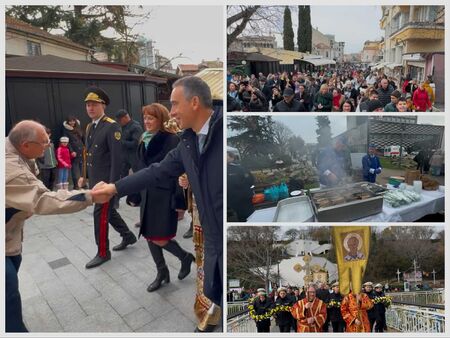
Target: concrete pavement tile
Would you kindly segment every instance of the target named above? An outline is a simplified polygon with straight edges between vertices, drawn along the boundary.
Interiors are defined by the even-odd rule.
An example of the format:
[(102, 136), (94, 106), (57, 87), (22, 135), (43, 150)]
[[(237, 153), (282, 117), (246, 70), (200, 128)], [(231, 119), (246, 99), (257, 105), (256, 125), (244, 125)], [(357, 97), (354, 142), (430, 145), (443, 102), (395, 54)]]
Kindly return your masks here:
[(70, 323), (80, 320), (86, 316), (86, 314), (75, 299), (70, 293), (69, 291), (59, 279), (57, 279), (37, 284), (46, 300), (58, 319), (59, 323), (65, 328), (70, 325)]
[(55, 270), (56, 274), (70, 292), (80, 304), (86, 302), (88, 302), (92, 299), (99, 297), (100, 293), (92, 286), (88, 279), (77, 270), (74, 266), (70, 264)]
[(30, 298), (41, 297), (42, 297), (40, 290), (37, 285), (33, 278), (28, 272), (27, 270), (23, 268), (19, 270), (18, 279), (19, 277), (19, 287), (22, 301), (24, 301)]
[(154, 318), (148, 311), (143, 308), (141, 308), (123, 317), (123, 319), (132, 330), (134, 331), (138, 329), (151, 322)]
[(63, 329), (59, 322), (57, 318), (50, 307), (42, 296), (32, 297), (33, 298), (23, 299), (22, 297), (22, 308), (24, 320), (26, 326), (30, 332), (59, 332), (63, 331)]
[(160, 294), (156, 292), (147, 293), (148, 294), (147, 298), (150, 304), (144, 308), (154, 317), (159, 317), (164, 314), (169, 313), (177, 309)]
[(101, 312), (107, 312), (114, 311), (114, 310), (110, 304), (101, 296), (98, 296), (100, 297), (90, 299), (90, 300), (82, 302), (80, 302), (80, 304), (82, 308), (88, 316), (91, 316)]
[[(138, 329), (137, 332), (194, 332), (196, 324), (187, 318), (178, 310), (173, 311), (165, 314), (146, 325)], [(173, 324), (176, 323), (176, 325)]]
[(129, 295), (126, 291), (116, 284), (103, 288), (103, 290), (99, 290), (103, 297), (114, 309), (119, 315), (124, 316), (140, 308), (141, 306), (133, 297)]
[(39, 283), (47, 281), (55, 280), (56, 276), (53, 271), (48, 264), (39, 254), (34, 253), (32, 254), (24, 254), (23, 257), (21, 268), (27, 271), (31, 276), (35, 282), (39, 284)]
[(76, 322), (72, 322), (71, 325), (67, 326), (66, 329), (67, 332), (132, 332), (132, 330), (116, 312), (112, 311), (106, 312), (99, 312), (92, 315), (86, 317)]
[(189, 319), (194, 322), (197, 320), (194, 311), (195, 293), (189, 294), (187, 290), (195, 289), (195, 280), (183, 280), (181, 281), (177, 281), (177, 284), (179, 284), (179, 290), (172, 292), (166, 294), (165, 296), (167, 301), (169, 302), (181, 312)]

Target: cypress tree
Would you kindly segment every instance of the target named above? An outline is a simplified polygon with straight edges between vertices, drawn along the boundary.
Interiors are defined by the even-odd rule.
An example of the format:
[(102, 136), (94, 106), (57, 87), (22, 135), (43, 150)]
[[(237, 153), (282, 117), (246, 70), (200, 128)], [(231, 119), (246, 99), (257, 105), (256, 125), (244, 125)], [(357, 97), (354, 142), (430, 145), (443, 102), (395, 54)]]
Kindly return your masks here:
[(298, 22), (297, 39), (298, 51), (301, 52), (307, 52), (307, 51), (311, 53), (312, 49), (312, 32), (310, 12), (310, 6), (298, 6)]
[(294, 34), (292, 25), (291, 12), (289, 6), (286, 6), (285, 9), (284, 14), (283, 35), (283, 47), (285, 50), (289, 50), (294, 51), (295, 46), (294, 43)]

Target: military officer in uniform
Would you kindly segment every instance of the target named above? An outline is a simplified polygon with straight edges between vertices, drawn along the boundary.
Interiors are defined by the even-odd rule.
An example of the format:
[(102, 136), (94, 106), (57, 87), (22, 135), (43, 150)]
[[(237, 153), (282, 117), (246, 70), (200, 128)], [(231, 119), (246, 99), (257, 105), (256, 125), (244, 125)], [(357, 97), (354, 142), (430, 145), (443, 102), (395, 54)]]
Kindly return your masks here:
[[(85, 98), (87, 113), (92, 121), (86, 128), (86, 160), (84, 163), (88, 180), (91, 187), (101, 181), (113, 183), (120, 178), (120, 173), (122, 165), (121, 152), (121, 127), (112, 119), (105, 115), (105, 109), (110, 100), (107, 94), (101, 89), (97, 87), (90, 87), (86, 89)], [(109, 222), (117, 232), (119, 232), (122, 238), (122, 242), (113, 248), (114, 251), (123, 250), (129, 245), (134, 244), (137, 240), (135, 235), (130, 230), (127, 225), (114, 207), (115, 202), (113, 198), (110, 202), (102, 204), (95, 204), (94, 211), (94, 224), (95, 238), (98, 249), (97, 255), (91, 261), (86, 264), (86, 268), (92, 268), (98, 266), (111, 259), (111, 254), (109, 250), (108, 229)], [(79, 186), (85, 186), (86, 177), (80, 177)]]

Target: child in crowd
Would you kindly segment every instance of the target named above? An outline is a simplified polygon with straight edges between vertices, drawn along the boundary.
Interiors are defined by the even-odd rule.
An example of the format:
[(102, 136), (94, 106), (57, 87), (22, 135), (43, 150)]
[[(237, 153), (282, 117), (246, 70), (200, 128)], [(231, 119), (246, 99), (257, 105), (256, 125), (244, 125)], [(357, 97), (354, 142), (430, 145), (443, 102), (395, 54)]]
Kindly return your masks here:
[(60, 144), (57, 149), (58, 171), (58, 179), (57, 190), (61, 189), (68, 190), (68, 175), (71, 168), (71, 156), (69, 148), (68, 149), (69, 138), (64, 136), (60, 138)]

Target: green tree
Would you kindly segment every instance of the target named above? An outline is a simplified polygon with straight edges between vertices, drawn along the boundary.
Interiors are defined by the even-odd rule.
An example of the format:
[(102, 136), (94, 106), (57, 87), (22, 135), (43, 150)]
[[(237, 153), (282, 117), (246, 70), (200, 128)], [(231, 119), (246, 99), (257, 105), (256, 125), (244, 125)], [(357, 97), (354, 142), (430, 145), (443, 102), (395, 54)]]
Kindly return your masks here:
[(330, 125), (330, 121), (328, 117), (329, 116), (316, 116), (316, 120), (318, 128), (317, 130), (316, 128), (317, 139), (319, 148), (322, 148), (327, 146), (331, 144), (332, 139), (332, 135)]
[(295, 50), (294, 39), (294, 33), (292, 25), (291, 11), (288, 5), (287, 7), (286, 5), (284, 13), (283, 34), (283, 47), (285, 50), (289, 50), (293, 51)]
[(242, 164), (251, 169), (263, 167), (269, 167), (278, 153), (278, 148), (274, 140), (274, 131), (273, 127), (274, 123), (271, 116), (231, 116), (228, 120), (228, 128), (236, 133), (228, 138), (228, 143), (239, 150), (242, 158)]
[[(133, 29), (138, 25), (149, 18), (151, 12), (146, 12), (139, 14), (134, 13), (131, 6), (123, 6), (75, 5), (65, 8), (62, 6), (11, 6), (7, 8), (6, 15), (14, 17), (46, 31), (53, 29), (62, 29), (66, 38), (97, 51), (101, 51), (106, 53), (110, 61), (124, 62), (128, 64), (138, 63), (138, 49), (141, 43), (138, 42), (139, 34), (133, 33)], [(112, 32), (113, 37), (106, 36), (107, 31)], [(135, 20), (134, 24), (128, 23)]]
[(310, 6), (302, 6), (298, 5), (298, 23), (297, 38), (298, 52), (307, 52), (312, 53), (312, 29), (311, 25)]

